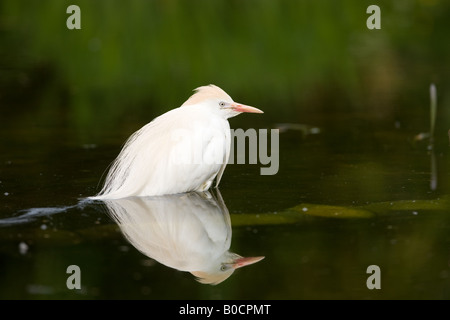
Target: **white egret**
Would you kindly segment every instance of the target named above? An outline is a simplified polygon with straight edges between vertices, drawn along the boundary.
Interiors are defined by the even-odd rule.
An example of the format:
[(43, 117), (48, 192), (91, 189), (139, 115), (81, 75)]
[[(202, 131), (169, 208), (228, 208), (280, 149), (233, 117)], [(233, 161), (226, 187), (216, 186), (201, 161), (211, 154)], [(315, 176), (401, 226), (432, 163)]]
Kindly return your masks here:
[(209, 192), (199, 193), (193, 192), (180, 194), (150, 197), (131, 197), (104, 201), (110, 214), (118, 224), (125, 237), (134, 247), (147, 256), (171, 268), (192, 273), (199, 282), (207, 284), (217, 284), (225, 280), (238, 268), (252, 264), (262, 260), (264, 256), (254, 257), (244, 257), (229, 251), (232, 235), (231, 222), (229, 213), (217, 189), (217, 201)]
[(244, 112), (259, 113), (264, 113), (256, 108), (234, 102), (230, 96), (220, 88), (214, 85), (198, 87), (192, 96), (180, 107), (171, 110), (156, 118), (136, 132), (128, 139), (109, 171), (102, 189), (97, 196), (90, 199), (115, 199), (133, 196), (152, 196), (181, 193), (193, 191), (202, 192), (208, 190), (215, 178), (217, 187), (224, 171), (230, 154), (231, 138), (230, 127), (227, 119)]

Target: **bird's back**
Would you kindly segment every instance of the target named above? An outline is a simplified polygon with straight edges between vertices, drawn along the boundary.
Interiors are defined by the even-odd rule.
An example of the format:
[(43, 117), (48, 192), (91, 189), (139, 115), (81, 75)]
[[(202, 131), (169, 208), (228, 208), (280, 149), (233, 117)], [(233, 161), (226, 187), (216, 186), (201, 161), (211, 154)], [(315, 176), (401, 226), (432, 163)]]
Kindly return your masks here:
[(179, 193), (193, 191), (203, 191), (207, 190), (216, 176), (225, 166), (228, 160), (230, 144), (230, 130), (228, 121), (210, 112), (201, 105), (190, 105), (174, 109), (158, 117), (133, 134), (128, 140), (107, 175), (103, 189), (94, 199), (114, 199), (132, 196), (150, 196)]

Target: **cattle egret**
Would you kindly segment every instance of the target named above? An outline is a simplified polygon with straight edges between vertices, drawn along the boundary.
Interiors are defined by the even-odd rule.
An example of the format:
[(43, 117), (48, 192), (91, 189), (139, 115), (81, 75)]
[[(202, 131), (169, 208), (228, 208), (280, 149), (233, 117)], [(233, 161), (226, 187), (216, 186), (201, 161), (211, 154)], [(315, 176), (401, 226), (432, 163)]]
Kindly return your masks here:
[(217, 284), (228, 278), (235, 269), (261, 261), (264, 257), (244, 257), (229, 251), (232, 233), (230, 215), (217, 189), (217, 201), (209, 192), (199, 193), (193, 192), (180, 194), (150, 197), (131, 197), (123, 199), (105, 200), (108, 211), (117, 223), (125, 237), (134, 247), (147, 256), (171, 268), (192, 273), (199, 282), (207, 284)]
[(136, 132), (128, 139), (120, 153), (110, 168), (103, 187), (99, 194), (90, 199), (115, 199), (133, 196), (154, 196), (194, 191), (199, 192), (207, 191), (215, 178), (217, 188), (230, 155), (231, 139), (230, 127), (227, 119), (244, 112), (255, 113), (263, 113), (260, 109), (234, 102), (230, 96), (220, 88), (214, 85), (198, 87), (192, 96), (180, 107), (171, 110), (156, 118)]

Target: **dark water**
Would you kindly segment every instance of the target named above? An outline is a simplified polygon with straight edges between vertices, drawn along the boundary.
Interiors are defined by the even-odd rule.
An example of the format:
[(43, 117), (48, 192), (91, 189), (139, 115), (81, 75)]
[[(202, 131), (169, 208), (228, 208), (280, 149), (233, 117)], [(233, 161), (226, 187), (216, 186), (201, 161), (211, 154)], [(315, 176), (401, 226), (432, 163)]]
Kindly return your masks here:
[[(304, 136), (301, 131), (290, 130), (280, 133), (280, 166), (277, 175), (259, 176), (260, 165), (228, 165), (218, 193), (214, 190), (210, 199), (197, 195), (135, 200), (105, 204), (79, 200), (96, 193), (101, 174), (120, 148), (121, 141), (110, 147), (103, 145), (78, 145), (56, 139), (41, 141), (54, 151), (52, 157), (40, 157), (42, 150), (34, 141), (15, 147), (7, 135), (2, 142), (12, 144), (1, 156), (0, 269), (0, 298), (53, 299), (111, 299), (116, 298), (171, 299), (448, 299), (450, 295), (450, 233), (449, 161), (445, 136), (437, 139), (434, 154), (428, 150), (428, 141), (414, 141), (415, 132), (400, 128), (385, 126), (348, 116), (342, 119), (336, 114), (339, 126), (321, 127), (321, 133)], [(206, 265), (228, 249), (242, 256), (265, 256), (262, 261), (238, 269), (217, 285), (202, 284), (188, 271), (190, 265)], [(61, 128), (31, 127), (21, 136), (18, 131), (13, 138), (59, 136)], [(68, 290), (66, 282), (70, 275), (66, 269), (72, 265), (79, 266), (81, 289)], [(366, 270), (371, 264), (379, 267), (381, 289), (368, 289), (366, 282), (370, 275)], [(169, 243), (182, 248), (174, 252)]]
[[(76, 1), (81, 11), (81, 30), (70, 30), (66, 26), (68, 2), (52, 0), (2, 0), (0, 4), (0, 299), (450, 299), (450, 149), (448, 136), (450, 113), (448, 76), (450, 68), (448, 37), (450, 10), (449, 1), (377, 1), (381, 11), (381, 29), (371, 30), (366, 26), (368, 2), (360, 1), (175, 1)], [(232, 128), (280, 129), (279, 170), (275, 175), (260, 175), (261, 164), (232, 164), (226, 169), (218, 191), (208, 195), (191, 195), (101, 203), (82, 200), (99, 192), (103, 174), (129, 135), (158, 115), (182, 104), (196, 87), (211, 83), (221, 86), (235, 100), (265, 110), (263, 115), (243, 115), (229, 120)], [(438, 100), (433, 149), (422, 133), (430, 132), (430, 84), (436, 83)], [(265, 259), (231, 272), (221, 259), (232, 253)], [(221, 283), (214, 285), (198, 282), (197, 277)], [(80, 289), (68, 288), (79, 283)]]

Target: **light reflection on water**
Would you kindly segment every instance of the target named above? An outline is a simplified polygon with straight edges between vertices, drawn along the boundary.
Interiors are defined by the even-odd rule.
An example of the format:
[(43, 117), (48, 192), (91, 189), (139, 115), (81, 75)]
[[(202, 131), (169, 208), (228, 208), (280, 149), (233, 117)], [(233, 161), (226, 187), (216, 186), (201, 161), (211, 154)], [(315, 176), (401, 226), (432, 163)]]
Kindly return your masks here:
[(238, 268), (261, 261), (264, 257), (249, 257), (245, 258), (229, 251), (232, 235), (230, 216), (219, 190), (216, 198), (209, 192), (180, 194), (155, 197), (133, 197), (115, 200), (107, 200), (105, 203), (111, 216), (115, 219), (124, 235), (132, 245), (147, 256), (171, 268), (192, 273), (199, 282), (207, 284), (218, 284), (227, 279)]
[[(343, 15), (327, 9), (322, 2), (294, 1), (286, 7), (279, 2), (266, 1), (257, 6), (231, 2), (194, 8), (191, 3), (171, 1), (169, 6), (147, 1), (112, 5), (109, 1), (84, 2), (81, 32), (64, 28), (66, 4), (60, 1), (40, 1), (38, 5), (16, 0), (2, 2), (1, 42), (4, 48), (0, 71), (0, 298), (25, 298), (268, 299), (305, 299), (450, 298), (450, 162), (447, 132), (450, 128), (447, 79), (448, 59), (447, 31), (449, 2), (437, 1), (400, 2), (383, 6), (383, 29), (375, 31), (365, 29), (367, 3), (348, 0), (340, 4)], [(245, 99), (266, 112), (263, 118), (242, 117), (231, 120), (231, 128), (245, 127), (266, 129), (281, 128), (279, 172), (273, 176), (260, 176), (260, 165), (229, 165), (219, 187), (228, 207), (234, 237), (230, 247), (236, 253), (266, 256), (264, 261), (240, 270), (214, 287), (193, 281), (191, 274), (161, 265), (131, 246), (102, 204), (77, 202), (81, 198), (97, 194), (100, 175), (117, 154), (126, 138), (148, 121), (180, 103), (181, 97), (206, 79), (220, 82), (233, 97)], [(439, 100), (436, 123), (430, 131), (428, 88), (430, 81), (436, 82)], [(82, 289), (74, 292), (66, 288), (67, 265), (80, 265)], [(378, 265), (381, 271), (381, 290), (367, 289), (367, 266)], [(433, 153), (428, 152), (427, 143), (414, 138), (427, 130), (435, 133)]]
[[(11, 164), (4, 163), (3, 190), (7, 192), (0, 213), (4, 223), (0, 225), (0, 252), (2, 263), (0, 298), (107, 298), (192, 299), (215, 298), (226, 299), (306, 299), (449, 298), (450, 264), (449, 165), (446, 149), (438, 145), (433, 163), (425, 145), (409, 145), (405, 132), (359, 131), (359, 135), (349, 136), (349, 131), (325, 129), (323, 133), (305, 138), (289, 132), (280, 135), (280, 172), (274, 176), (259, 176), (259, 165), (230, 165), (226, 170), (220, 189), (227, 206), (216, 198), (206, 199), (196, 196), (158, 203), (169, 207), (186, 200), (177, 216), (170, 210), (163, 216), (152, 209), (153, 205), (144, 199), (111, 204), (109, 209), (100, 203), (78, 203), (77, 197), (95, 195), (99, 177), (116, 152), (100, 145), (89, 149), (54, 145), (55, 153), (68, 161), (49, 163), (47, 158), (39, 158), (39, 149), (29, 149), (18, 157), (13, 153), (1, 155)], [(131, 218), (163, 220), (179, 228), (175, 233), (180, 236), (189, 229), (200, 230), (210, 238), (202, 244), (213, 244), (210, 230), (217, 230), (218, 240), (208, 254), (216, 257), (230, 249), (241, 254), (266, 257), (262, 262), (239, 270), (226, 280), (215, 286), (206, 286), (193, 280), (193, 275), (178, 270), (191, 271), (145, 250), (132, 241), (132, 228), (125, 227)], [(66, 288), (66, 267), (73, 264), (79, 265), (82, 273), (82, 290), (74, 292)], [(381, 272), (381, 290), (370, 290), (366, 287), (367, 269), (371, 265), (379, 265)], [(187, 224), (176, 224), (181, 215), (196, 217)], [(118, 224), (110, 218), (113, 206)], [(436, 189), (430, 190), (432, 173)], [(25, 220), (18, 218), (20, 214), (29, 214)], [(200, 258), (200, 250), (190, 252)], [(27, 158), (36, 160), (30, 166)], [(185, 242), (187, 250), (194, 249)]]

